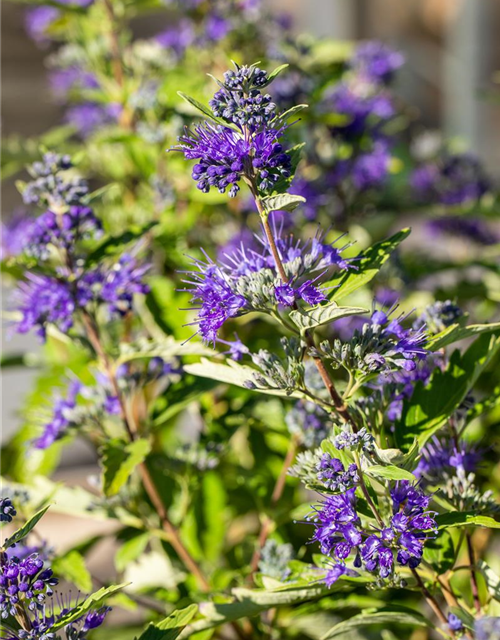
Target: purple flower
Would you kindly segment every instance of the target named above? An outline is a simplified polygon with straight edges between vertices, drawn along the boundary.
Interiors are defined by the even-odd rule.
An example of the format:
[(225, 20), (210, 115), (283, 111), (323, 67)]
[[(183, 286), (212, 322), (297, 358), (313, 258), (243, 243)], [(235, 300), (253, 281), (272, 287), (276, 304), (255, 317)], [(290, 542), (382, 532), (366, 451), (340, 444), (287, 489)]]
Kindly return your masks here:
[(74, 126), (81, 137), (85, 138), (101, 127), (115, 123), (117, 120), (121, 111), (120, 105), (114, 104), (103, 105), (91, 102), (85, 102), (70, 107), (66, 112), (65, 117), (66, 122)]
[(498, 242), (498, 235), (481, 219), (462, 216), (454, 216), (450, 215), (436, 218), (427, 222), (426, 226), (428, 230), (433, 236), (437, 233), (442, 234), (448, 234), (481, 244), (486, 245), (494, 244)]
[(362, 153), (354, 160), (352, 170), (352, 180), (354, 185), (358, 190), (362, 191), (379, 186), (384, 183), (389, 174), (389, 165), (391, 157), (386, 144), (377, 143), (372, 151), (368, 153)]
[(274, 309), (276, 304), (292, 306), (298, 298), (311, 305), (317, 304), (326, 299), (324, 294), (314, 283), (318, 277), (313, 280), (304, 278), (321, 270), (323, 274), (335, 267), (350, 267), (350, 262), (341, 258), (340, 251), (330, 245), (323, 243), (321, 237), (316, 237), (310, 242), (303, 243), (292, 236), (283, 238), (278, 235), (276, 242), (282, 261), (289, 277), (289, 283), (283, 283), (276, 272), (275, 262), (266, 238), (260, 238), (261, 247), (259, 251), (241, 244), (239, 248), (231, 254), (227, 253), (218, 265), (205, 255), (207, 261), (197, 260), (192, 261), (197, 270), (189, 272), (191, 279), (183, 281), (193, 288), (183, 289), (193, 294), (192, 302), (197, 303), (199, 312), (196, 322), (199, 326), (199, 332), (205, 341), (214, 343), (217, 337), (217, 332), (227, 320), (252, 310), (267, 311)]
[(53, 324), (61, 331), (65, 333), (73, 326), (73, 314), (75, 310), (75, 303), (72, 293), (68, 284), (47, 276), (28, 274), (26, 281), (20, 284), (17, 291), (18, 309), (21, 315), (21, 319), (17, 325), (17, 331), (24, 334), (35, 328), (38, 336), (45, 340), (48, 325)]
[(451, 631), (454, 632), (462, 631), (463, 629), (463, 624), (461, 620), (454, 614), (449, 612), (448, 617), (448, 625)]
[(317, 475), (318, 479), (325, 487), (331, 491), (345, 491), (359, 483), (359, 479), (358, 470), (355, 464), (351, 464), (346, 471), (343, 464), (339, 459), (331, 457), (329, 453), (324, 453), (320, 461), (317, 466)]
[(195, 35), (193, 23), (188, 19), (186, 18), (181, 20), (174, 26), (168, 28), (156, 36), (156, 40), (161, 46), (173, 51), (178, 58), (182, 57), (189, 46), (191, 46), (195, 39)]
[(27, 10), (25, 18), (25, 27), (29, 37), (40, 45), (47, 45), (50, 41), (47, 32), (48, 29), (51, 25), (60, 15), (60, 11), (55, 7), (42, 5), (33, 9)]
[(27, 242), (34, 219), (24, 212), (18, 211), (0, 225), (0, 260), (4, 260), (11, 257), (15, 257), (23, 252)]
[(304, 446), (310, 448), (319, 445), (328, 435), (330, 429), (329, 414), (323, 409), (314, 403), (307, 401), (299, 400), (285, 416), (286, 423), (291, 433), (300, 435), (303, 442)]
[(473, 155), (469, 153), (457, 154), (449, 154), (445, 153), (433, 162), (422, 165), (414, 170), (410, 180), (416, 196), (420, 200), (427, 203), (439, 203), (451, 206), (466, 204), (470, 204), (479, 200), (490, 188), (490, 182), (479, 160)]
[(182, 151), (187, 159), (198, 159), (199, 161), (193, 168), (192, 176), (200, 190), (206, 193), (214, 186), (223, 194), (229, 186), (229, 197), (235, 197), (240, 188), (238, 183), (244, 175), (246, 165), (250, 163), (257, 175), (258, 187), (265, 192), (282, 176), (288, 177), (290, 173), (291, 161), (278, 140), (285, 129), (266, 129), (257, 133), (247, 140), (231, 129), (206, 123), (196, 127), (194, 132), (187, 130), (185, 135), (179, 138), (180, 144), (176, 149)]
[(207, 18), (205, 23), (204, 32), (205, 37), (210, 41), (217, 42), (221, 40), (227, 36), (231, 29), (231, 24), (227, 19), (219, 15), (211, 13)]
[(98, 89), (99, 85), (98, 81), (95, 75), (77, 66), (73, 65), (65, 68), (56, 69), (50, 73), (49, 80), (52, 91), (57, 98), (61, 101), (66, 101), (70, 93), (75, 90)]
[(102, 625), (107, 614), (112, 609), (109, 607), (101, 607), (100, 609), (91, 611), (86, 615), (83, 623), (82, 632), (85, 633)]
[(9, 497), (0, 498), (0, 522), (11, 522), (12, 520), (17, 514), (16, 510), (10, 498)]
[(401, 67), (404, 63), (404, 56), (399, 52), (378, 41), (368, 41), (357, 46), (356, 50), (353, 57), (350, 62), (351, 69), (374, 82), (389, 83), (392, 79), (395, 71)]
[(413, 473), (416, 477), (427, 481), (436, 482), (444, 481), (448, 477), (456, 474), (458, 469), (462, 469), (467, 476), (470, 472), (475, 472), (482, 458), (482, 451), (469, 443), (462, 441), (457, 445), (441, 438), (435, 436), (429, 440), (421, 452), (421, 457), (417, 466)]
[(34, 443), (36, 448), (41, 449), (45, 449), (52, 445), (57, 440), (63, 437), (72, 425), (72, 413), (76, 406), (76, 400), (82, 388), (81, 382), (75, 381), (70, 384), (68, 391), (66, 398), (59, 398), (54, 404), (54, 411), (50, 422), (46, 423), (42, 434)]
[(356, 571), (348, 568), (343, 564), (339, 564), (337, 563), (327, 570), (323, 580), (327, 587), (331, 588), (336, 581), (343, 576), (355, 577), (359, 575)]
[(72, 253), (75, 247), (75, 243), (80, 240), (97, 236), (102, 230), (101, 222), (96, 217), (92, 209), (85, 206), (71, 206), (67, 211), (57, 214), (50, 210), (46, 211), (33, 221), (28, 234), (26, 245), (26, 249), (30, 254), (45, 260), (49, 254), (48, 245), (54, 245), (64, 249), (67, 253)]

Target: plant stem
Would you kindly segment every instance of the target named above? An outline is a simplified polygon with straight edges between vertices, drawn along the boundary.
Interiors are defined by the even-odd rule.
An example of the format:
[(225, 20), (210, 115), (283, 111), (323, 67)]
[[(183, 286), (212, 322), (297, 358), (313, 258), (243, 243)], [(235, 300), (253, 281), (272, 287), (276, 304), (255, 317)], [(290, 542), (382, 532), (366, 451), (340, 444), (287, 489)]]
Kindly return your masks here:
[(475, 555), (470, 532), (466, 531), (465, 535), (467, 546), (470, 564), (471, 566), (470, 570), (471, 588), (475, 607), (477, 612), (480, 613), (481, 611), (481, 604), (479, 596), (479, 591), (478, 587), (477, 576), (475, 566)]
[[(148, 468), (143, 461), (138, 467), (143, 486), (151, 501), (159, 517), (163, 529), (168, 536), (170, 543), (185, 566), (197, 579), (203, 591), (210, 591), (210, 586), (201, 569), (182, 542), (178, 531), (169, 518), (165, 507)], [(128, 417), (126, 405), (116, 377), (114, 367), (103, 347), (95, 324), (89, 312), (82, 310), (82, 319), (89, 340), (105, 368), (112, 387), (120, 405), (120, 415), (130, 440), (134, 441), (137, 437), (137, 428), (133, 421)]]
[(372, 512), (380, 527), (384, 528), (384, 523), (382, 518), (380, 515), (376, 506), (372, 500), (364, 480), (364, 476), (361, 467), (361, 463), (358, 452), (354, 450), (353, 454), (354, 460), (359, 472), (359, 485), (362, 492)]
[[(281, 470), (274, 487), (271, 497), (271, 507), (276, 506), (282, 495), (285, 487), (287, 474), (290, 467), (293, 462), (298, 446), (298, 440), (296, 436), (293, 436), (290, 441), (287, 453), (282, 466)], [(250, 580), (257, 569), (263, 548), (272, 528), (272, 519), (267, 516), (263, 520), (259, 534), (257, 547), (254, 552), (250, 565), (251, 571), (249, 578)]]
[(417, 582), (417, 583), (429, 605), (442, 624), (448, 625), (448, 621), (446, 617), (440, 607), (438, 602), (426, 587), (416, 569), (412, 568), (411, 571)]

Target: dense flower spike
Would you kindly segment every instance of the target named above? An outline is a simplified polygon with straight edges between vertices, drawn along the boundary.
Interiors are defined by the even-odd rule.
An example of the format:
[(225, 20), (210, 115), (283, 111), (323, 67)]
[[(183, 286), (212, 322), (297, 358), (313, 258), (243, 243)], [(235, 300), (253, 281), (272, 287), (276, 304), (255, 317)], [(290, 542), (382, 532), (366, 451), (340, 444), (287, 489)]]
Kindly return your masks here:
[(206, 261), (196, 260), (192, 262), (198, 271), (189, 272), (190, 278), (183, 281), (192, 287), (184, 290), (193, 294), (192, 302), (199, 303), (197, 321), (200, 334), (206, 342), (215, 343), (219, 330), (227, 320), (252, 310), (271, 311), (278, 305), (291, 308), (299, 299), (310, 305), (315, 305), (325, 300), (326, 296), (320, 287), (320, 279), (334, 268), (355, 268), (355, 264), (341, 257), (342, 250), (323, 242), (320, 235), (305, 243), (290, 236), (277, 238), (277, 245), (285, 268), (291, 280), (286, 284), (281, 282), (276, 271), (274, 259), (266, 239), (260, 238), (260, 251), (248, 248), (242, 243), (236, 251), (224, 255), (218, 265), (205, 255)]
[(43, 155), (42, 161), (33, 163), (30, 168), (30, 172), (34, 179), (27, 184), (22, 194), (24, 203), (46, 205), (53, 208), (66, 207), (72, 205), (80, 205), (82, 198), (88, 194), (89, 190), (86, 181), (76, 177), (71, 177), (65, 172), (73, 167), (70, 156), (62, 156), (52, 152)]
[(330, 421), (328, 413), (316, 404), (308, 401), (299, 400), (286, 415), (285, 418), (288, 428), (292, 434), (300, 435), (302, 441), (305, 447), (310, 448), (318, 446), (328, 435), (330, 428)]
[(44, 603), (47, 597), (53, 594), (52, 587), (58, 583), (51, 569), (45, 566), (44, 561), (35, 553), (21, 559), (14, 557), (1, 565), (0, 570), (0, 614), (2, 618), (16, 615), (16, 609), (19, 605), (26, 606), (30, 611), (34, 611)]
[(11, 522), (13, 518), (17, 514), (16, 510), (9, 497), (0, 498), (0, 522)]
[(332, 492), (345, 491), (359, 483), (359, 476), (357, 466), (353, 463), (345, 470), (344, 465), (338, 458), (332, 458), (329, 453), (324, 453), (321, 459), (317, 466), (317, 477), (320, 483)]
[(262, 551), (259, 563), (259, 571), (263, 574), (277, 580), (284, 581), (291, 573), (288, 564), (294, 557), (293, 547), (289, 544), (280, 544), (272, 539), (266, 541)]

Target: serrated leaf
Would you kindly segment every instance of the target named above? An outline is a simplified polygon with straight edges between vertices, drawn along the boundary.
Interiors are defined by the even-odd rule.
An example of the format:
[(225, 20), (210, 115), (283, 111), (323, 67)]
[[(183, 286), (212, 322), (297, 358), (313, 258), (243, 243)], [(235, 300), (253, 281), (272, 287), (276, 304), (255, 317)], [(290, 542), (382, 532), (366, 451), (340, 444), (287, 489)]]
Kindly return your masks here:
[(426, 348), (432, 351), (437, 351), (455, 342), (478, 335), (486, 333), (496, 332), (500, 332), (500, 323), (494, 323), (490, 324), (481, 324), (471, 325), (463, 327), (458, 324), (451, 325), (441, 332), (431, 337), (426, 344)]
[(144, 551), (150, 539), (150, 534), (146, 532), (132, 538), (123, 543), (116, 553), (115, 558), (115, 564), (117, 571), (124, 571), (128, 564), (136, 560)]
[(405, 453), (399, 449), (392, 448), (386, 449), (379, 448), (377, 444), (373, 442), (374, 452), (374, 458), (383, 465), (389, 465), (401, 467), (408, 470), (413, 468), (415, 460), (416, 460), (419, 454), (419, 448), (417, 440), (415, 440), (407, 453)]
[(499, 522), (488, 516), (478, 515), (472, 512), (460, 512), (457, 511), (439, 515), (435, 517), (439, 529), (445, 529), (454, 527), (479, 526), (496, 529), (500, 528), (500, 522)]
[(110, 439), (102, 448), (102, 454), (101, 463), (103, 467), (103, 490), (106, 496), (116, 495), (127, 481), (137, 466), (143, 462), (151, 450), (151, 445), (149, 441), (145, 439), (139, 439), (130, 443), (126, 443), (119, 439)]
[(340, 307), (334, 302), (308, 309), (299, 309), (295, 310), (290, 313), (290, 318), (299, 329), (303, 332), (306, 330), (312, 329), (345, 317), (367, 313), (366, 309), (358, 307)]
[(59, 619), (51, 626), (51, 630), (57, 630), (82, 617), (90, 611), (90, 610), (99, 608), (107, 599), (128, 585), (128, 583), (123, 583), (121, 584), (102, 588), (88, 597), (79, 605), (73, 609), (67, 614)]
[(236, 132), (241, 133), (237, 126), (227, 122), (224, 120), (215, 116), (214, 115), (209, 107), (201, 103), (195, 99), (191, 97), (180, 91), (177, 91), (178, 95), (185, 101), (193, 106), (197, 110), (212, 121), (221, 126), (231, 129)]
[(56, 577), (61, 577), (77, 586), (83, 592), (89, 592), (92, 588), (92, 578), (86, 566), (83, 556), (77, 550), (72, 550), (64, 555), (55, 559), (52, 563), (52, 568)]
[(402, 468), (391, 465), (386, 466), (376, 465), (365, 468), (365, 473), (371, 477), (395, 480), (406, 480), (415, 481), (416, 479), (412, 473)]
[(37, 524), (49, 508), (50, 505), (47, 505), (36, 513), (23, 525), (18, 529), (8, 538), (4, 541), (3, 545), (3, 549), (6, 549), (10, 547), (19, 542), (26, 537)]
[(274, 211), (286, 211), (291, 212), (300, 204), (306, 202), (305, 198), (301, 196), (287, 193), (283, 194), (263, 197), (261, 201), (266, 214), (268, 214)]
[(405, 607), (397, 607), (393, 606), (371, 612), (364, 612), (339, 623), (323, 636), (321, 640), (327, 640), (344, 635), (347, 637), (349, 632), (361, 627), (376, 625), (384, 625), (393, 623), (398, 624), (404, 624), (414, 626), (428, 627), (432, 626), (428, 619), (418, 612)]
[(195, 603), (185, 608), (175, 611), (163, 621), (156, 623), (151, 623), (143, 634), (137, 640), (175, 640), (186, 626), (192, 619), (199, 608)]
[(335, 288), (330, 292), (329, 297), (338, 300), (349, 295), (372, 280), (394, 251), (405, 238), (410, 234), (411, 230), (406, 228), (387, 239), (379, 242), (370, 247), (360, 254), (355, 262), (357, 269), (356, 271), (352, 270), (336, 277), (325, 284), (325, 286)]
[(479, 570), (483, 576), (489, 593), (495, 600), (500, 601), (500, 578), (497, 574), (486, 562), (481, 559), (477, 560), (477, 565)]

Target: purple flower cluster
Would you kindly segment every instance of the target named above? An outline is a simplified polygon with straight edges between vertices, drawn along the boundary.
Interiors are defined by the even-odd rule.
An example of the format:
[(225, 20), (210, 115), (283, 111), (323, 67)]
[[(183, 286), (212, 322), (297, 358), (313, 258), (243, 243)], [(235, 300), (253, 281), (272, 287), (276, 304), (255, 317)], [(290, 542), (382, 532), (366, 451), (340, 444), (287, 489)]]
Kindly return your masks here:
[(265, 128), (246, 138), (229, 128), (209, 123), (205, 123), (196, 127), (194, 132), (189, 130), (179, 138), (180, 144), (176, 149), (182, 151), (187, 159), (200, 161), (193, 168), (192, 176), (200, 190), (205, 193), (209, 192), (211, 187), (215, 187), (223, 194), (229, 187), (229, 197), (235, 197), (240, 189), (238, 182), (246, 175), (255, 173), (259, 189), (264, 192), (277, 182), (280, 177), (289, 177), (291, 172), (291, 160), (289, 155), (285, 153), (279, 139), (283, 135), (284, 129)]
[(85, 138), (104, 126), (110, 125), (116, 123), (121, 113), (122, 107), (117, 103), (112, 103), (105, 105), (93, 102), (83, 102), (75, 105), (68, 108), (65, 115), (65, 119), (68, 124), (73, 125), (81, 137)]
[(496, 244), (499, 240), (498, 236), (481, 218), (471, 217), (466, 217), (462, 215), (446, 215), (434, 219), (427, 222), (427, 228), (434, 236), (436, 233), (443, 234), (447, 234), (458, 237), (484, 245)]
[(404, 63), (404, 56), (399, 52), (394, 50), (383, 43), (376, 41), (368, 41), (357, 46), (354, 55), (350, 61), (349, 65), (354, 72), (374, 82), (388, 83), (393, 79), (395, 71), (401, 67)]
[(67, 283), (48, 276), (27, 274), (26, 281), (20, 283), (16, 292), (18, 310), (22, 317), (17, 325), (17, 332), (26, 333), (36, 328), (36, 334), (45, 341), (48, 325), (53, 324), (62, 332), (66, 334), (73, 325), (73, 316), (76, 306), (75, 299), (70, 287)]
[(8, 258), (15, 257), (22, 253), (26, 245), (34, 219), (21, 210), (12, 215), (9, 219), (0, 224), (0, 260), (4, 260)]
[(2, 618), (16, 614), (16, 608), (21, 604), (26, 604), (29, 610), (33, 611), (43, 605), (47, 596), (53, 596), (52, 587), (58, 583), (50, 568), (46, 568), (43, 560), (35, 553), (21, 559), (15, 556), (0, 565), (0, 614)]
[(69, 385), (67, 396), (56, 400), (54, 404), (54, 409), (52, 417), (50, 421), (44, 425), (42, 435), (35, 441), (34, 446), (39, 449), (45, 449), (64, 436), (73, 423), (72, 416), (77, 403), (77, 398), (82, 388), (81, 382), (75, 381)]
[(18, 303), (17, 308), (22, 317), (17, 325), (17, 331), (23, 334), (35, 328), (38, 336), (45, 340), (48, 325), (53, 324), (63, 333), (67, 333), (73, 325), (75, 312), (79, 309), (105, 305), (110, 316), (116, 315), (123, 316), (132, 309), (133, 297), (135, 293), (147, 293), (150, 289), (142, 280), (149, 266), (138, 266), (134, 258), (127, 254), (123, 254), (119, 261), (110, 267), (99, 265), (93, 269), (78, 275), (73, 282), (42, 275), (27, 274), (26, 280), (19, 285), (17, 292)]
[(286, 415), (285, 420), (288, 428), (292, 434), (298, 434), (301, 436), (304, 446), (310, 448), (318, 445), (327, 437), (331, 427), (330, 422), (331, 418), (327, 412), (316, 404), (308, 401), (299, 400)]
[(417, 478), (427, 482), (441, 482), (452, 475), (456, 474), (458, 469), (462, 469), (465, 474), (475, 472), (482, 458), (482, 451), (472, 444), (462, 441), (456, 444), (448, 440), (441, 437), (434, 436), (425, 446), (421, 452), (421, 457), (417, 466), (413, 473)]
[(395, 484), (390, 491), (393, 513), (389, 523), (375, 533), (363, 529), (357, 507), (356, 489), (353, 485), (342, 493), (327, 496), (323, 502), (316, 506), (313, 513), (308, 519), (313, 521), (315, 529), (312, 539), (320, 544), (321, 553), (330, 557), (335, 563), (325, 576), (325, 580), (330, 587), (341, 575), (355, 575), (354, 571), (345, 567), (345, 561), (354, 554), (353, 565), (356, 569), (363, 567), (370, 572), (377, 572), (380, 578), (388, 578), (393, 572), (395, 563), (416, 568), (421, 562), (425, 543), (435, 532), (437, 524), (427, 509), (431, 498), (407, 481), (402, 481)]
[(192, 302), (197, 303), (198, 315), (196, 323), (200, 326), (198, 331), (205, 341), (214, 343), (217, 338), (217, 332), (228, 319), (253, 310), (268, 311), (278, 305), (292, 307), (299, 299), (310, 305), (315, 305), (325, 300), (326, 296), (316, 284), (319, 278), (334, 267), (345, 269), (351, 267), (350, 262), (341, 256), (342, 249), (337, 249), (331, 245), (323, 243), (320, 235), (305, 244), (291, 236), (283, 238), (278, 236), (276, 243), (285, 269), (288, 273), (290, 279), (288, 283), (283, 283), (276, 274), (274, 259), (267, 242), (264, 238), (260, 239), (261, 250), (248, 249), (242, 244), (238, 250), (228, 254), (217, 264), (205, 255), (206, 261), (196, 260), (192, 263), (198, 270), (189, 272), (191, 279), (183, 281), (193, 288), (183, 289), (193, 294)]
[[(40, 46), (46, 46), (51, 40), (49, 33), (50, 26), (60, 17), (61, 12), (58, 8), (46, 5), (43, 5), (27, 11), (25, 18), (25, 29), (30, 38)], [(91, 5), (94, 0), (60, 0), (60, 4), (75, 5), (82, 7), (87, 7)]]
[(193, 44), (195, 40), (195, 35), (194, 26), (191, 20), (184, 18), (178, 22), (175, 26), (170, 27), (158, 34), (155, 39), (163, 47), (173, 52), (178, 59), (182, 58), (187, 48)]
[(450, 206), (475, 203), (490, 189), (490, 183), (479, 160), (471, 153), (455, 154), (445, 153), (434, 161), (425, 163), (417, 167), (411, 175), (410, 182), (417, 200), (427, 203), (437, 203)]
[(349, 488), (355, 486), (359, 483), (359, 476), (356, 464), (352, 464), (345, 470), (344, 465), (338, 458), (333, 458), (329, 453), (324, 453), (317, 465), (317, 475), (319, 482), (332, 492), (345, 491)]
[(16, 510), (10, 498), (8, 497), (0, 498), (0, 522), (11, 522), (12, 520), (17, 514)]
[(99, 89), (99, 82), (94, 74), (76, 65), (55, 69), (50, 73), (49, 80), (52, 92), (59, 101), (64, 102), (68, 99), (70, 93), (76, 90)]
[(76, 243), (80, 240), (97, 236), (102, 230), (101, 223), (90, 207), (82, 206), (70, 206), (65, 212), (57, 213), (49, 210), (42, 214), (32, 222), (26, 241), (26, 251), (36, 257), (44, 259), (49, 255), (48, 244), (63, 248), (67, 253), (72, 253)]
[(22, 194), (25, 204), (32, 204), (47, 205), (54, 208), (64, 207), (74, 205), (81, 205), (82, 198), (88, 195), (89, 190), (86, 182), (80, 178), (70, 177), (66, 172), (73, 166), (69, 156), (64, 156), (51, 152), (46, 152), (41, 160), (32, 164), (29, 170), (34, 179), (27, 183)]

